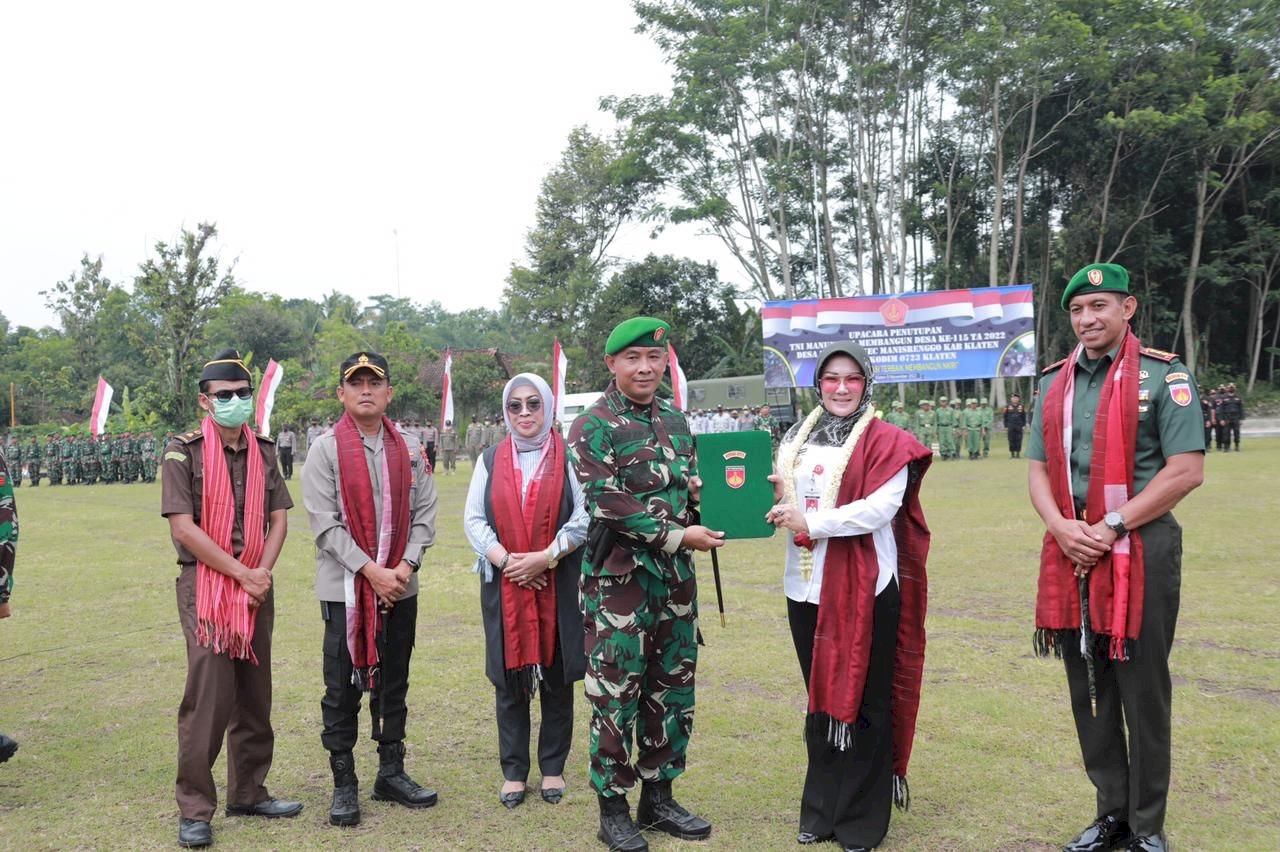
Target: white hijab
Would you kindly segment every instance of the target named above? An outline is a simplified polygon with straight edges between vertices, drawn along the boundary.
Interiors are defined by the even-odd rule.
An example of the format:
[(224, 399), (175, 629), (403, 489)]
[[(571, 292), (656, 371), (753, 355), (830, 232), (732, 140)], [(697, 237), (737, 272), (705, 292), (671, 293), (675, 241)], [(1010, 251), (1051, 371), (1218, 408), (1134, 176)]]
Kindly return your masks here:
[[(532, 373), (520, 373), (510, 379), (504, 388), (502, 398), (502, 409), (505, 422), (517, 451), (524, 452), (542, 449), (550, 435), (554, 419), (553, 396), (550, 387), (542, 378)], [(513, 419), (506, 407), (514, 390), (525, 385), (533, 386), (542, 402), (543, 425), (539, 432), (531, 438), (524, 438), (516, 432)]]

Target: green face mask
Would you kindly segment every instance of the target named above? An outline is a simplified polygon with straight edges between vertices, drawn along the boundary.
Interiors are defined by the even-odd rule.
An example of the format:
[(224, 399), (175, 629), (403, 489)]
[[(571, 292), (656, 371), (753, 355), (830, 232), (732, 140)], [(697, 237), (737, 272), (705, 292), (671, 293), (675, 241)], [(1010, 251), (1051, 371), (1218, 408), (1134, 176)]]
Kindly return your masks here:
[(229, 428), (235, 428), (247, 423), (253, 415), (254, 409), (254, 401), (252, 397), (245, 399), (235, 397), (225, 402), (212, 398), (213, 408), (212, 415), (215, 422), (220, 425)]

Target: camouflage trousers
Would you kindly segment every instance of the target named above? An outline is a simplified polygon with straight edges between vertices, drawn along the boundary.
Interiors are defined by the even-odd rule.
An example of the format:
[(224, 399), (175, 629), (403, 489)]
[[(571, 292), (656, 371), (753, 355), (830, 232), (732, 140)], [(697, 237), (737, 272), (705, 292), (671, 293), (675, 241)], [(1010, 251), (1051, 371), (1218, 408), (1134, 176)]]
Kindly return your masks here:
[[(693, 722), (695, 673), (698, 645), (696, 578), (675, 583), (639, 568), (624, 577), (582, 577), (587, 663), (584, 692), (591, 707), (589, 738), (591, 788), (604, 795), (625, 795), (639, 777), (648, 781), (670, 780), (682, 773)], [(633, 729), (639, 755), (633, 766), (631, 759)]]

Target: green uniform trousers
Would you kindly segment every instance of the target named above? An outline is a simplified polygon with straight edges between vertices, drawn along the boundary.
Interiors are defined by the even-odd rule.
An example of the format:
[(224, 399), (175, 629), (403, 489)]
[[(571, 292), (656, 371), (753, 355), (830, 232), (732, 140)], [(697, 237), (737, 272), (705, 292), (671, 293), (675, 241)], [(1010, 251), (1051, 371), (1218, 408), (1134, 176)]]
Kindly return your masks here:
[[(625, 576), (582, 577), (587, 665), (584, 690), (591, 709), (589, 736), (591, 787), (604, 796), (625, 795), (639, 777), (647, 781), (671, 780), (683, 772), (693, 722), (695, 673), (698, 645), (696, 578), (675, 582), (639, 568)], [(634, 766), (630, 760), (633, 730), (639, 754)]]

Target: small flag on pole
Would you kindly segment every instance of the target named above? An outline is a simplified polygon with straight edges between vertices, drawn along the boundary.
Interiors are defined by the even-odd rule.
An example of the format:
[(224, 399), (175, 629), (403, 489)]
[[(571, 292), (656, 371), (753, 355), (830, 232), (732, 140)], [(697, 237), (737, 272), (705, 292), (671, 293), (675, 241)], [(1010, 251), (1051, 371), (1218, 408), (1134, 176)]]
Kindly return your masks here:
[(678, 410), (686, 411), (688, 406), (686, 377), (679, 363), (675, 348), (669, 344), (671, 382), (673, 393), (673, 403)]
[(555, 418), (563, 425), (565, 416), (565, 379), (568, 363), (557, 336), (554, 341), (553, 370), (553, 386)]
[(256, 406), (256, 417), (260, 433), (265, 436), (270, 437), (270, 419), (273, 409), (275, 396), (283, 376), (283, 368), (272, 358), (268, 364), (263, 376)]
[(109, 408), (113, 397), (113, 389), (100, 374), (98, 381), (91, 419), (91, 431), (94, 436), (98, 436), (104, 432), (109, 412)]
[(440, 428), (444, 428), (446, 422), (455, 422), (451, 375), (452, 365), (452, 356), (450, 350), (446, 350), (445, 356), (442, 393), (441, 420)]

